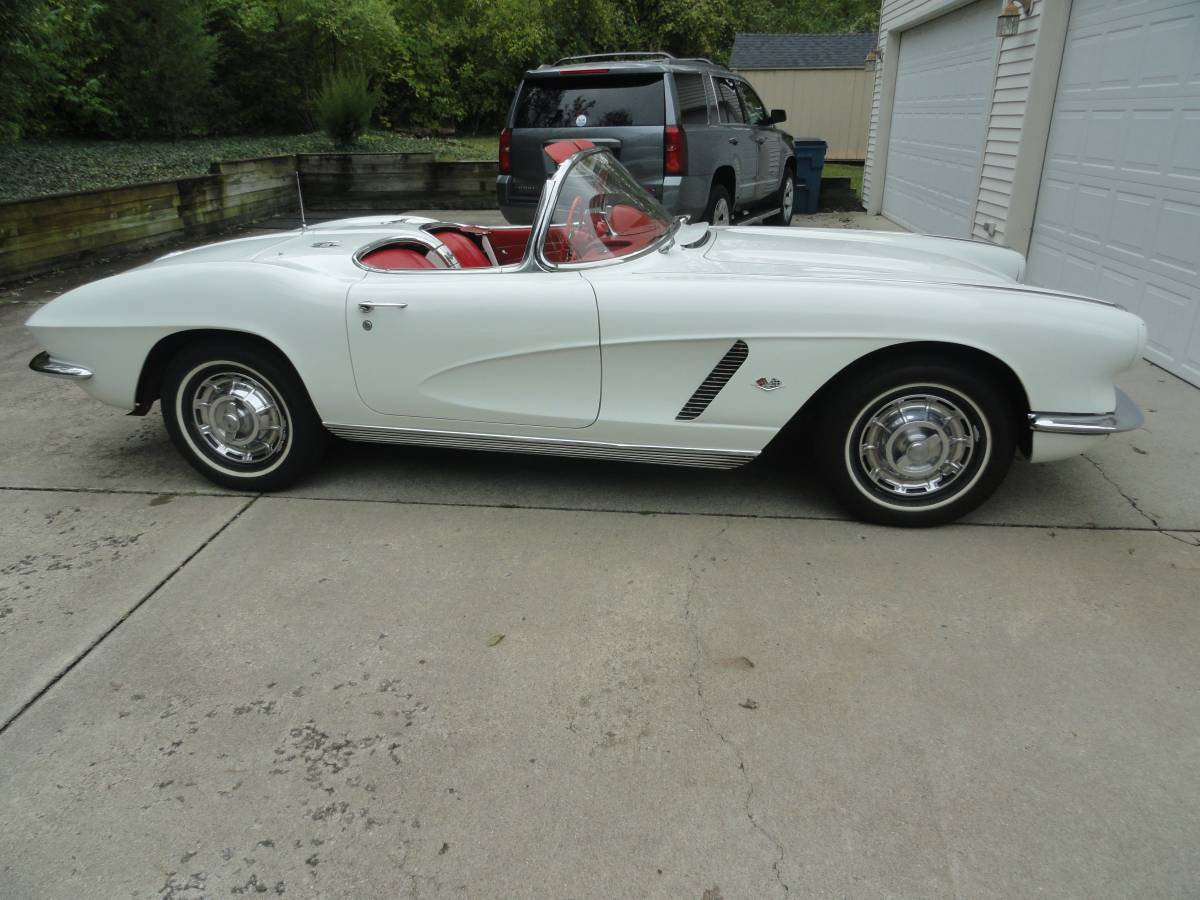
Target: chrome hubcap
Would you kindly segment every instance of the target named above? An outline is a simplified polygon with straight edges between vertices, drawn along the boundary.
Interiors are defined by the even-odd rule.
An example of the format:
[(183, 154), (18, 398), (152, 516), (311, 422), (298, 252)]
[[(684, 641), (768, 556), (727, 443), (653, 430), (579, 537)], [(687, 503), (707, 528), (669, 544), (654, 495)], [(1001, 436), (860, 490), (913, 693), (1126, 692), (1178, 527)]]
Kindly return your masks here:
[(978, 441), (976, 430), (962, 410), (946, 398), (930, 394), (914, 394), (889, 400), (870, 413), (859, 439), (858, 454), (863, 470), (874, 485), (892, 494), (902, 496), (926, 496), (944, 491), (956, 482), (969, 465)]
[(713, 216), (713, 225), (727, 225), (730, 220), (730, 213), (728, 203), (723, 199), (719, 199), (714, 207)]
[(785, 181), (784, 185), (781, 212), (785, 220), (789, 218), (791, 214), (794, 200), (794, 184), (790, 178)]
[(266, 384), (243, 372), (223, 372), (204, 379), (194, 391), (192, 403), (193, 424), (201, 439), (216, 453), (228, 460), (240, 463), (260, 463), (275, 457), (287, 444), (287, 419), (283, 408)]

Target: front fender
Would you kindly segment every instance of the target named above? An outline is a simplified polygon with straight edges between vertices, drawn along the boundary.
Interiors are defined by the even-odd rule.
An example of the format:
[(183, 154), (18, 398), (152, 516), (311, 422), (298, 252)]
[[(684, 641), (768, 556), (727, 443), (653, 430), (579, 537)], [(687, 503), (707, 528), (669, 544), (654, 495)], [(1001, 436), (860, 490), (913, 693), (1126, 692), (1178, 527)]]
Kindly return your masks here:
[(321, 415), (344, 412), (345, 398), (356, 398), (350, 370), (343, 309), (350, 282), (305, 271), (241, 261), (218, 265), (198, 263), (136, 269), (71, 290), (38, 310), (26, 323), (40, 344), (55, 358), (71, 361), (92, 371), (93, 377), (79, 384), (101, 402), (131, 411), (135, 406), (138, 380), (150, 351), (161, 339), (188, 330), (225, 330), (250, 334), (271, 342), (295, 365)]

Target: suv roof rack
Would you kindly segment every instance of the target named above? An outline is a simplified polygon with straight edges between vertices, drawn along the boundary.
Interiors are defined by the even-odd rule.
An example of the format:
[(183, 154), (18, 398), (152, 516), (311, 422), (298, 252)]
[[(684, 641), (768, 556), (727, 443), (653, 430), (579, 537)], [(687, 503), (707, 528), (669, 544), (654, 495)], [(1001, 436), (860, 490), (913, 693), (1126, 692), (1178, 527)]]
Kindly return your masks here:
[(698, 63), (728, 70), (727, 66), (715, 62), (708, 58), (702, 57), (689, 57), (679, 58), (668, 52), (662, 51), (632, 51), (591, 54), (563, 57), (550, 64), (543, 64), (539, 69), (552, 68), (571, 63), (605, 61), (655, 61), (693, 63)]
[(550, 66), (557, 66), (572, 62), (611, 60), (631, 60), (637, 57), (651, 59), (676, 60), (674, 55), (664, 51), (634, 51), (632, 52), (617, 52), (581, 55), (564, 57), (557, 60)]

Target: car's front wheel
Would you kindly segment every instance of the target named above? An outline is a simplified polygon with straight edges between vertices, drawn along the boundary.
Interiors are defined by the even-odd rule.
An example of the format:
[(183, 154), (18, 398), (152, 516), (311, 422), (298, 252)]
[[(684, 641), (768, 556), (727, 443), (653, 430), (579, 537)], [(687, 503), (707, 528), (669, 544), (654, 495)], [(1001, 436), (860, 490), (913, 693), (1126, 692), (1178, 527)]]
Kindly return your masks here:
[(267, 491), (283, 489), (309, 470), (319, 459), (328, 441), (328, 432), (323, 428), (303, 385), (291, 366), (278, 354), (253, 342), (233, 339), (190, 347), (173, 357), (164, 374), (160, 403), (167, 431), (179, 451), (196, 470), (218, 485), (238, 490)]
[(913, 363), (880, 367), (847, 379), (833, 389), (823, 405), (824, 427), (818, 426), (818, 458), (839, 501), (859, 518), (883, 525), (928, 526), (953, 521), (980, 505), (996, 490), (1008, 471), (1016, 448), (1012, 409), (1001, 390), (988, 378), (954, 365)]

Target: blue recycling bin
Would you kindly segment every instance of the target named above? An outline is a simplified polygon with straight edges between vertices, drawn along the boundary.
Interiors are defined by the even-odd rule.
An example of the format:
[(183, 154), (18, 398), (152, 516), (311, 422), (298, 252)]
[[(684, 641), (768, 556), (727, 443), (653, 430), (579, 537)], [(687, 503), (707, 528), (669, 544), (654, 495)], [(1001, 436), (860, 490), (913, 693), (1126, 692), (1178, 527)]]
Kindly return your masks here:
[(795, 175), (793, 209), (794, 214), (813, 214), (818, 210), (820, 193), (821, 180), (827, 148), (827, 142), (817, 139), (796, 139), (794, 143), (796, 168)]

